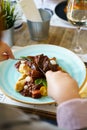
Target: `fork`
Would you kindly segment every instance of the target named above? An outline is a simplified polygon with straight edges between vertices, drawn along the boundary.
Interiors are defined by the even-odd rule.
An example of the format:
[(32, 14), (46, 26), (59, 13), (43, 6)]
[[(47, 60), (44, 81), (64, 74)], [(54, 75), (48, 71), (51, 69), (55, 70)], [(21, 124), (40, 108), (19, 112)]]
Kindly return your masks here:
[[(11, 60), (24, 60), (31, 61), (31, 59), (24, 57), (26, 58), (15, 58)], [(40, 66), (37, 65), (39, 64), (36, 64), (39, 69), (44, 75), (45, 77), (45, 72), (43, 70)]]

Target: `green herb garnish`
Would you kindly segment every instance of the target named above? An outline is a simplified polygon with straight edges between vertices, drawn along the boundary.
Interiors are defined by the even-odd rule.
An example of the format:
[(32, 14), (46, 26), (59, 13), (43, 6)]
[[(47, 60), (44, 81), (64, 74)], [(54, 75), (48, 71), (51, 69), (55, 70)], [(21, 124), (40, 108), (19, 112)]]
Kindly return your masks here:
[(36, 79), (35, 82), (36, 85), (41, 84), (44, 86), (47, 86), (47, 82), (46, 79), (40, 78), (38, 79)]

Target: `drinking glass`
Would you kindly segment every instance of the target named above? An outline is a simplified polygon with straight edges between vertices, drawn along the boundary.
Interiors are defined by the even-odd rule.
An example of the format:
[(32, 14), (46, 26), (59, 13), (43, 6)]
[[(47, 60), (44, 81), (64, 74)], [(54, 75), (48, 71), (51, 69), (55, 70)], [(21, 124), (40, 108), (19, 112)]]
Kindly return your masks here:
[(81, 54), (79, 53), (83, 53), (84, 50), (83, 49), (79, 43), (79, 37), (81, 29), (83, 26), (87, 26), (87, 0), (68, 0), (67, 7), (67, 18), (69, 22), (75, 26), (76, 26), (77, 32), (76, 37), (76, 41), (74, 47), (73, 47), (70, 49), (76, 53)]

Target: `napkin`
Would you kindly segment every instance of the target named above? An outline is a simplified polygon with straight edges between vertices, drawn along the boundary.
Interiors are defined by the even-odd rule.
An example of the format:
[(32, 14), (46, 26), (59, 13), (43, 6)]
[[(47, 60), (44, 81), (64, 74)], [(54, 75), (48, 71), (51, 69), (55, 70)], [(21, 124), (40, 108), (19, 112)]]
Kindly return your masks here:
[(33, 0), (24, 0), (20, 1), (20, 4), (23, 11), (27, 19), (31, 21), (40, 22), (42, 21), (42, 19), (38, 9), (37, 8)]
[[(86, 75), (86, 80), (84, 85), (83, 86), (79, 91), (79, 93), (82, 99), (83, 98), (87, 98), (87, 77)], [(86, 70), (87, 72), (87, 69)]]

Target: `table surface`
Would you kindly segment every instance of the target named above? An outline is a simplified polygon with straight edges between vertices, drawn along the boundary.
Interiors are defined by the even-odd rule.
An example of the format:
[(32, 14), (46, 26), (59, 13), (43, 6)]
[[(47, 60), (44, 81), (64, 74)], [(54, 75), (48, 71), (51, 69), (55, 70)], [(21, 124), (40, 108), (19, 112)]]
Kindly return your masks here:
[[(39, 41), (35, 41), (31, 40), (29, 33), (29, 28), (26, 22), (24, 22), (21, 28), (17, 30), (14, 31), (14, 45), (18, 46), (22, 46), (22, 47), (24, 46), (36, 44), (43, 44), (41, 43), (48, 44), (56, 45), (60, 46), (70, 49), (71, 46), (74, 46), (75, 43), (76, 33), (75, 34), (76, 30), (75, 29), (60, 27), (54, 26), (50, 26), (49, 33), (49, 37), (45, 40)], [(81, 45), (84, 49), (84, 54), (86, 54), (87, 52), (87, 30), (82, 30), (80, 34), (79, 40), (79, 44), (81, 44)]]
[[(56, 26), (52, 24), (50, 24), (49, 37), (45, 40), (43, 40), (39, 42), (40, 41), (35, 41), (31, 40), (29, 33), (29, 29), (27, 23), (24, 21), (21, 27), (17, 29), (14, 30), (14, 46), (18, 46), (23, 47), (28, 45), (39, 44), (50, 44), (64, 47), (69, 49), (71, 45), (74, 45), (75, 43), (75, 29), (71, 28), (66, 28), (65, 26), (61, 27), (62, 26)], [(14, 107), (18, 107), (18, 108), (23, 110), (24, 112), (29, 113), (38, 114), (38, 115), (43, 117), (53, 119), (51, 120), (56, 120), (56, 114), (55, 112), (51, 112), (50, 110), (50, 112), (42, 110), (41, 108), (41, 110), (36, 108), (33, 108), (29, 107), (31, 108), (20, 106), (16, 106)], [(84, 46), (84, 54), (87, 54), (87, 32), (86, 30), (82, 30), (80, 34), (79, 43), (80, 43), (83, 48)], [(49, 0), (52, 2), (54, 1), (54, 3), (58, 1), (56, 0)], [(52, 23), (54, 20), (55, 19), (52, 19)], [(57, 22), (57, 19), (56, 20)]]
[[(49, 37), (45, 40), (39, 41), (35, 41), (31, 40), (29, 33), (29, 29), (27, 24), (25, 21), (22, 26), (19, 30), (15, 30), (14, 33), (14, 45), (23, 47), (24, 46), (36, 44), (42, 44), (42, 43), (46, 44), (50, 44), (55, 45), (62, 46), (69, 49), (69, 48), (74, 40), (75, 38), (75, 29), (60, 27), (54, 26), (50, 26), (49, 35)], [(35, 114), (37, 114), (43, 117), (53, 119), (51, 120), (56, 120), (56, 112), (51, 112), (50, 110), (50, 112), (40, 109), (38, 111), (37, 107), (35, 108), (30, 108), (22, 107), (18, 107), (21, 108), (24, 112), (28, 113), (32, 113), (31, 112)], [(86, 34), (87, 36), (87, 32), (86, 30), (82, 30), (81, 34), (80, 39), (81, 44), (85, 49), (84, 53), (87, 53), (87, 39)], [(49, 107), (51, 107), (50, 105)]]
[[(75, 44), (76, 32), (75, 34), (76, 29), (72, 28), (71, 28), (70, 24), (69, 26), (65, 26), (68, 24), (63, 23), (63, 21), (59, 20), (55, 14), (54, 14), (51, 19), (49, 33), (49, 37), (45, 40), (39, 41), (41, 42), (37, 41), (31, 40), (29, 33), (29, 28), (26, 22), (27, 21), (24, 21), (22, 26), (18, 29), (14, 30), (14, 45), (17, 46), (23, 47), (28, 45), (39, 44), (49, 44), (61, 46), (69, 49), (69, 48)], [(18, 106), (18, 108), (22, 109), (23, 111), (27, 113), (31, 113), (31, 112), (35, 114), (37, 114), (43, 117), (53, 119), (51, 120), (56, 120), (56, 112), (54, 112), (50, 110), (50, 112), (46, 110), (46, 111), (41, 109), (33, 108), (22, 107)], [(87, 52), (87, 32), (86, 30), (82, 30), (80, 34), (79, 43), (80, 43), (83, 48), (84, 46), (84, 54), (86, 54)], [(49, 8), (53, 10), (54, 10), (54, 9), (58, 2), (58, 0), (50, 0), (50, 3)], [(39, 3), (37, 2), (41, 2), (40, 1), (40, 0), (37, 1), (35, 0), (37, 4), (37, 7), (40, 7)], [(54, 106), (46, 106), (49, 108), (53, 107), (54, 109)], [(42, 106), (38, 106), (41, 108), (42, 108)], [(47, 5), (44, 7), (48, 7)]]

